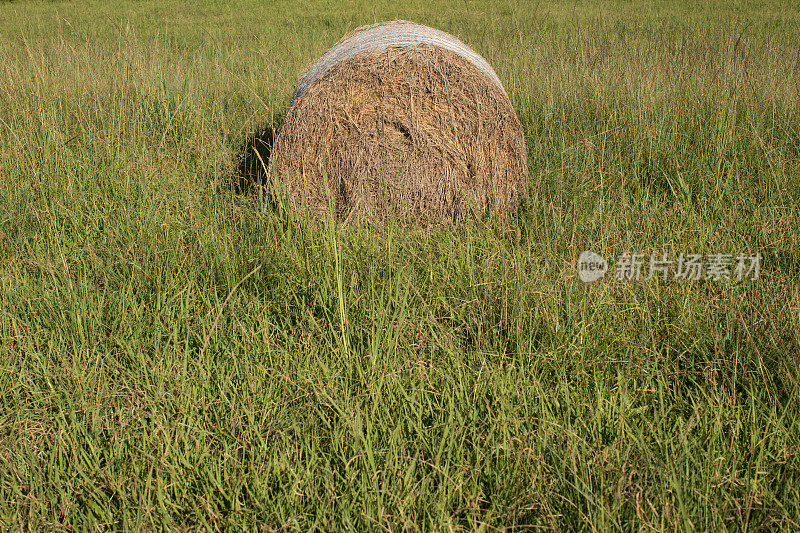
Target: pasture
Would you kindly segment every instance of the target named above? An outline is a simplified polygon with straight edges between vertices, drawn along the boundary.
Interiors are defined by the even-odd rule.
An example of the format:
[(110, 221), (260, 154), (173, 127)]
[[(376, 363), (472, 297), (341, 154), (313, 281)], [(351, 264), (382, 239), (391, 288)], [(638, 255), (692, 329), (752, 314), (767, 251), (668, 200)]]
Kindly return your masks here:
[[(331, 0), (317, 1), (86, 1), (0, 2), (0, 528), (5, 530), (162, 529), (415, 530), (614, 529), (637, 530), (800, 530), (800, 7), (790, 2), (630, 2), (463, 0), (459, 2)], [(264, 209), (263, 193), (253, 180), (277, 130), (303, 67), (356, 26), (401, 17), (453, 33), (486, 58), (502, 80), (525, 131), (529, 174), (528, 193), (510, 221), (423, 230), (388, 224), (383, 231), (302, 220), (283, 208)], [(612, 261), (622, 253), (762, 255), (758, 280), (579, 280), (578, 255), (586, 249)]]

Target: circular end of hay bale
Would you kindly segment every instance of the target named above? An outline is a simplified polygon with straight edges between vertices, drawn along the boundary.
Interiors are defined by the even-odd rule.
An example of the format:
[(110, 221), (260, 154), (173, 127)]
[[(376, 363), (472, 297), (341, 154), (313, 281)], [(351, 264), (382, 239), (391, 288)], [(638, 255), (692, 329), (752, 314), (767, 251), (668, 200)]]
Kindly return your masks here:
[[(394, 24), (407, 34), (417, 27), (449, 38), (448, 43), (414, 42), (414, 36), (386, 46), (371, 45), (373, 49), (357, 49), (370, 46), (369, 29), (352, 33), (309, 67), (299, 85), (276, 141), (271, 166), (279, 185), (293, 210), (310, 213), (313, 218), (324, 218), (331, 209), (342, 221), (382, 221), (390, 216), (402, 222), (425, 224), (455, 221), (476, 217), (503, 216), (515, 207), (527, 183), (526, 145), (521, 125), (498, 78), (480, 56), (470, 57), (461, 48), (472, 51), (452, 36), (425, 27), (403, 22)], [(355, 53), (342, 53), (342, 48), (356, 49)]]

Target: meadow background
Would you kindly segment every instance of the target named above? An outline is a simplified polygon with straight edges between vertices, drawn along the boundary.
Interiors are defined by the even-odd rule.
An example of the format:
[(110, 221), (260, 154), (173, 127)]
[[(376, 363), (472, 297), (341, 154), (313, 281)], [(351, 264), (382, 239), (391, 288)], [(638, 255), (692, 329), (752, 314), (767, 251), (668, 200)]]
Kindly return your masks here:
[[(376, 1), (86, 2), (0, 2), (0, 528), (29, 530), (116, 529), (462, 530), (547, 529), (800, 529), (800, 283), (800, 8), (792, 2), (636, 2)], [(305, 65), (358, 25), (396, 18), (410, 19), (457, 35), (490, 60), (505, 85), (527, 133), (530, 191), (512, 222), (425, 231), (390, 226), (386, 231), (308, 224), (279, 209), (263, 211), (258, 187), (248, 186), (240, 161), (278, 128), (296, 80)], [(578, 281), (577, 255), (588, 248), (611, 260), (621, 253), (762, 253), (761, 277), (753, 282)]]

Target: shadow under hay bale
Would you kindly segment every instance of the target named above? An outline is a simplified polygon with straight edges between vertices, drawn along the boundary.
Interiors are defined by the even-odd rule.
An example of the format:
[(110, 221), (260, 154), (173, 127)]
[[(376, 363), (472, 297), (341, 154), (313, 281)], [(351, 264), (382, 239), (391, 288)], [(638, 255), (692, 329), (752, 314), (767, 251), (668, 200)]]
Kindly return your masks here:
[(357, 29), (310, 66), (299, 84), (272, 152), (272, 169), (292, 208), (322, 219), (331, 207), (341, 221), (380, 221), (390, 216), (404, 222), (427, 224), (506, 215), (514, 209), (527, 183), (526, 147), (522, 127), (496, 74), (484, 60), (458, 40), (440, 31), (401, 21)]
[(267, 170), (269, 166), (275, 137), (284, 116), (276, 116), (271, 123), (249, 136), (241, 145), (239, 149), (233, 181), (234, 190), (239, 194), (247, 195), (257, 193), (261, 190), (266, 193), (268, 187)]

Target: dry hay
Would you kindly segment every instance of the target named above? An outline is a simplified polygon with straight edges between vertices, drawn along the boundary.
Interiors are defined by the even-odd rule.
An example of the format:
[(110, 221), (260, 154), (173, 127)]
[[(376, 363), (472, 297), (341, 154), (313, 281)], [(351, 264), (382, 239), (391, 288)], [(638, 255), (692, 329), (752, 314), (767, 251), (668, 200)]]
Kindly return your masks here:
[[(420, 43), (409, 46), (393, 46), (361, 52), (330, 67), (302, 91), (298, 89), (275, 143), (271, 167), (293, 210), (307, 210), (314, 218), (324, 217), (331, 205), (340, 221), (384, 220), (389, 215), (401, 221), (424, 224), (456, 221), (475, 215), (479, 217), (505, 215), (515, 207), (527, 181), (526, 149), (522, 127), (505, 92), (490, 67), (485, 64), (494, 79), (465, 57), (443, 47)], [(347, 35), (337, 46), (365, 28)]]

